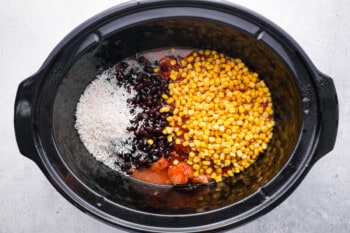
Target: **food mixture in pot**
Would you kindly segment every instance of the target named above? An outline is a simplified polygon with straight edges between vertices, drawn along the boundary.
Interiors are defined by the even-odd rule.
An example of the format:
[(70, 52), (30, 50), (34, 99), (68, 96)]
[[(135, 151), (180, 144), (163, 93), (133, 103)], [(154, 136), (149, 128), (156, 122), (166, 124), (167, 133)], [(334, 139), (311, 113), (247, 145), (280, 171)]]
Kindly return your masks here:
[(177, 49), (149, 51), (124, 60), (99, 75), (86, 89), (79, 100), (76, 113), (76, 127), (82, 141), (89, 152), (98, 160), (115, 170), (120, 170), (137, 179), (152, 183), (167, 184), (207, 183), (213, 181), (220, 182), (223, 178), (233, 176), (251, 165), (266, 148), (272, 136), (274, 123), (271, 93), (263, 80), (259, 79), (258, 74), (250, 71), (241, 59), (234, 59), (212, 50)]

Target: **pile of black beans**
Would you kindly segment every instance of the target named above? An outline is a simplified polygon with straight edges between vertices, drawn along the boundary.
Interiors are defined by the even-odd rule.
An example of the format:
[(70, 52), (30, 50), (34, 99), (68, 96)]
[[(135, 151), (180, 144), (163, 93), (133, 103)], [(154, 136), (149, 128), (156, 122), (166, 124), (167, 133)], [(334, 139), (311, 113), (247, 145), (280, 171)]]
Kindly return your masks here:
[(116, 152), (117, 156), (122, 159), (117, 161), (117, 165), (128, 174), (132, 174), (132, 164), (137, 168), (146, 167), (150, 167), (152, 163), (163, 157), (168, 158), (174, 145), (174, 142), (168, 142), (167, 137), (161, 132), (168, 126), (167, 117), (171, 115), (171, 112), (160, 112), (160, 109), (166, 105), (166, 100), (162, 99), (162, 94), (169, 95), (168, 90), (169, 78), (165, 77), (158, 73), (154, 73), (154, 68), (158, 66), (157, 62), (152, 63), (143, 56), (123, 61), (115, 65), (116, 78), (118, 86), (122, 86), (126, 88), (129, 93), (133, 89), (136, 93), (135, 97), (128, 99), (128, 103), (132, 106), (130, 113), (134, 114), (136, 108), (142, 110), (135, 115), (134, 119), (130, 120), (132, 126), (127, 128), (128, 131), (133, 132), (134, 136), (131, 142), (131, 150), (127, 150), (122, 152)]

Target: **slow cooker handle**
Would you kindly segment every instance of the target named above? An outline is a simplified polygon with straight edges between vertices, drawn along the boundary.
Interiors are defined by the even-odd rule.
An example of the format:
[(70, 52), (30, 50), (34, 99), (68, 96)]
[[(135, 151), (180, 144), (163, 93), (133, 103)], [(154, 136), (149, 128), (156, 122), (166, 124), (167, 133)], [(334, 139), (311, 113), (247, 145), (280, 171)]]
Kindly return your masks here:
[(319, 100), (320, 111), (321, 121), (321, 127), (319, 135), (319, 139), (317, 148), (313, 158), (313, 164), (320, 158), (332, 150), (335, 144), (337, 134), (339, 114), (338, 105), (338, 101), (335, 87), (334, 83), (332, 79), (326, 75), (320, 72), (319, 75), (317, 85), (317, 89)]
[(37, 165), (41, 166), (41, 161), (38, 154), (37, 149), (37, 145), (35, 145), (34, 136), (33, 106), (35, 95), (39, 81), (40, 74), (38, 73), (21, 82), (18, 88), (15, 103), (15, 112), (14, 119), (15, 133), (18, 147), (21, 153), (22, 154), (37, 163)]

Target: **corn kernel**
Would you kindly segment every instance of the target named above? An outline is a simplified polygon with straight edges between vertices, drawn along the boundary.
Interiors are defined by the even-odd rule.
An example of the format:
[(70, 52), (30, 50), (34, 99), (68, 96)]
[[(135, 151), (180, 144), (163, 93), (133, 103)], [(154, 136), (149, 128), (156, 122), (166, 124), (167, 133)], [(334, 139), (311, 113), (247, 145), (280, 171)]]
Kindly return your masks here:
[(169, 106), (165, 106), (159, 109), (161, 110), (158, 110), (162, 113), (165, 112), (169, 112), (170, 111), (170, 107)]
[(154, 141), (152, 139), (148, 139), (147, 142), (149, 145), (153, 145)]
[(219, 131), (224, 132), (225, 131), (225, 127), (226, 126), (222, 125), (220, 126), (219, 127)]
[(192, 160), (196, 163), (200, 162), (200, 158), (198, 157), (196, 157)]
[(203, 161), (202, 164), (208, 166), (212, 163), (209, 161)]
[(228, 154), (231, 152), (229, 148), (224, 148), (223, 151), (223, 153)]
[(209, 169), (208, 167), (205, 171), (205, 173), (209, 175), (210, 174), (212, 173), (213, 169), (209, 167)]
[(221, 168), (217, 168), (216, 171), (217, 174), (222, 174), (222, 169)]
[(170, 61), (170, 65), (173, 66), (174, 66), (178, 63), (177, 62), (175, 59), (171, 59)]
[[(177, 76), (175, 72), (171, 72), (169, 78), (174, 81), (175, 79), (176, 81)], [(174, 90), (176, 89), (171, 89)], [(178, 92), (177, 91), (177, 93), (178, 93)]]
[(221, 175), (217, 175), (215, 178), (216, 183), (217, 182), (221, 182), (222, 180), (222, 176)]

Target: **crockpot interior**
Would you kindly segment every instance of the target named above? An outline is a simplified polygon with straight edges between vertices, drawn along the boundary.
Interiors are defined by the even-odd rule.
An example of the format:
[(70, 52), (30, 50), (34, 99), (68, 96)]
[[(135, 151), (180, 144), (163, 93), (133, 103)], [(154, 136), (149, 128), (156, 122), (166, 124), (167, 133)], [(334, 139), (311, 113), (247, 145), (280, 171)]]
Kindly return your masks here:
[[(262, 42), (249, 34), (237, 28), (212, 21), (206, 21), (199, 19), (179, 19), (173, 18), (133, 25), (110, 33), (97, 43), (85, 51), (73, 64), (60, 85), (55, 98), (52, 114), (52, 127), (54, 139), (60, 155), (73, 174), (90, 189), (116, 204), (140, 211), (165, 214), (189, 214), (213, 210), (236, 203), (249, 196), (277, 176), (278, 172), (285, 166), (299, 138), (302, 116), (302, 107), (299, 93), (292, 74), (279, 55)], [(216, 185), (196, 189), (191, 191), (177, 190), (171, 187), (148, 185), (131, 179), (122, 174), (113, 171), (93, 158), (84, 147), (74, 126), (76, 105), (86, 86), (102, 71), (123, 59), (148, 50), (174, 47), (204, 49), (213, 49), (226, 54), (231, 57), (237, 57), (242, 59), (252, 71), (259, 73), (259, 77), (266, 82), (272, 94), (276, 121), (273, 137), (265, 153), (260, 155), (256, 162), (243, 172)]]

